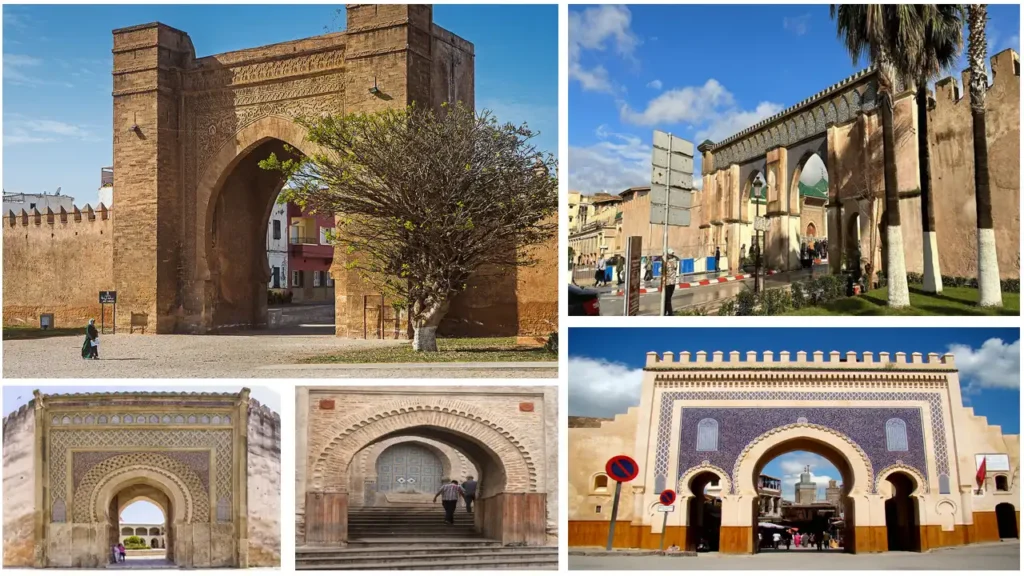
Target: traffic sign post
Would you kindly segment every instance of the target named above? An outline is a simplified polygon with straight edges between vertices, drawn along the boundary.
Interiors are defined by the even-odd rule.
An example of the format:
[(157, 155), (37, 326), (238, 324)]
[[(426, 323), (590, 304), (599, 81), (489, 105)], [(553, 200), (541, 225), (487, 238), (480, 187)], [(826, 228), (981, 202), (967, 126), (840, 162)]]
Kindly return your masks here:
[(609, 477), (617, 482), (614, 494), (606, 550), (611, 550), (613, 543), (617, 513), (621, 490), (621, 483), (632, 481), (638, 474), (638, 464), (631, 458), (624, 455), (620, 455), (612, 458), (606, 463), (606, 472)]
[(652, 175), (650, 195), (651, 210), (650, 224), (663, 224), (662, 269), (660, 282), (661, 308), (659, 315), (665, 315), (667, 297), (666, 292), (666, 283), (670, 281), (668, 277), (669, 237), (669, 225), (689, 226), (693, 193), (694, 143), (655, 129), (652, 140)]
[(670, 511), (675, 510), (673, 505), (676, 499), (676, 491), (669, 489), (665, 489), (659, 496), (659, 500), (661, 504), (660, 509), (664, 510), (663, 525), (659, 546), (659, 550), (664, 550), (664, 546), (668, 515)]
[(626, 265), (624, 311), (624, 316), (636, 316), (639, 312), (641, 273), (640, 269), (642, 248), (642, 237), (638, 236), (628, 237), (626, 255)]
[(105, 304), (112, 304), (113, 308), (113, 316), (112, 320), (113, 324), (113, 333), (116, 334), (116, 309), (117, 295), (116, 291), (99, 291), (99, 302), (101, 305), (101, 325), (100, 332), (101, 334), (105, 332)]

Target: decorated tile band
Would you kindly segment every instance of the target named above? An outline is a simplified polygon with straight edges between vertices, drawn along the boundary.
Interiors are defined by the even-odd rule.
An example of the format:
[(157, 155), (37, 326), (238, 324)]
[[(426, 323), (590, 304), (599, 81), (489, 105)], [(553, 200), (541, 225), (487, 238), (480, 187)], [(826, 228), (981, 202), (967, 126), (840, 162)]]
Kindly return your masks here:
[[(916, 469), (926, 478), (927, 468), (916, 456), (923, 448), (911, 449), (892, 458), (876, 449), (876, 435), (883, 430), (887, 420), (894, 417), (902, 419), (907, 426), (908, 447), (923, 446), (920, 416), (901, 411), (917, 409), (901, 407), (870, 407), (843, 409), (829, 409), (823, 406), (795, 406), (760, 410), (763, 416), (744, 423), (760, 430), (742, 432), (732, 426), (723, 437), (730, 442), (722, 445), (721, 452), (736, 453), (763, 433), (787, 424), (808, 424), (823, 427), (850, 438), (868, 457), (875, 472), (897, 462)], [(785, 390), (733, 390), (727, 391), (695, 390), (673, 391), (663, 391), (661, 398), (655, 459), (655, 490), (663, 489), (668, 476), (669, 458), (672, 429), (673, 402), (677, 401), (740, 400), (750, 401), (753, 407), (764, 401), (814, 401), (834, 404), (844, 401), (890, 402), (895, 401), (925, 401), (928, 405), (935, 451), (934, 458), (941, 485), (948, 491), (949, 465), (940, 393), (902, 391), (809, 392)], [(682, 453), (689, 449), (696, 455), (696, 447), (692, 441), (687, 447), (687, 431), (680, 430), (680, 461), (675, 483), (685, 474), (688, 468), (705, 460), (713, 460), (706, 455), (683, 458)], [(735, 459), (726, 454), (711, 463), (725, 470), (735, 470)], [(865, 418), (870, 418), (873, 435), (864, 436), (864, 432), (855, 430), (865, 424)], [(683, 411), (697, 411), (705, 408), (683, 406)], [(882, 419), (879, 409), (890, 415)], [(730, 477), (733, 492), (737, 488)], [(872, 477), (870, 490), (875, 491)], [(688, 426), (684, 417), (682, 427)]]
[(879, 353), (877, 359), (873, 352), (862, 352), (859, 357), (857, 352), (846, 352), (800, 351), (793, 353), (781, 350), (776, 358), (775, 351), (765, 351), (761, 353), (750, 351), (743, 354), (737, 351), (726, 352), (716, 351), (710, 353), (703, 351), (692, 352), (682, 351), (676, 359), (675, 352), (647, 352), (645, 369), (672, 369), (680, 367), (723, 368), (734, 366), (741, 366), (747, 369), (768, 365), (773, 366), (787, 364), (803, 367), (825, 366), (831, 369), (886, 369), (891, 370), (895, 368), (934, 369), (945, 371), (955, 370), (954, 358), (952, 354), (929, 353), (926, 358), (924, 354), (915, 352), (910, 354), (899, 352), (892, 354), (887, 352)]

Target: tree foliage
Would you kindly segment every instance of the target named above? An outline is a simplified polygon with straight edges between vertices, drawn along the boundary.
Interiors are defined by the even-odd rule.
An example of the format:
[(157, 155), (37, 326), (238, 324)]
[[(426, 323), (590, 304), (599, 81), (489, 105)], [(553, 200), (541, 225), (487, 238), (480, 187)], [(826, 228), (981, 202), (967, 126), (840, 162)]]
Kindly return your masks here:
[(557, 232), (557, 185), (554, 156), (538, 151), (530, 142), (536, 134), (525, 125), (502, 124), (489, 112), (478, 114), (458, 103), (438, 111), (413, 106), (372, 113), (298, 119), (317, 153), (281, 161), (274, 155), (260, 163), (262, 168), (281, 171), (290, 183), (286, 198), (313, 212), (336, 214), (339, 218), (333, 241), (346, 256), (346, 264), (399, 304), (410, 308), (410, 319), (414, 327), (437, 327), (452, 298), (466, 289), (470, 276), (486, 268), (499, 274), (509, 274), (514, 267), (536, 264), (527, 247), (547, 242)]

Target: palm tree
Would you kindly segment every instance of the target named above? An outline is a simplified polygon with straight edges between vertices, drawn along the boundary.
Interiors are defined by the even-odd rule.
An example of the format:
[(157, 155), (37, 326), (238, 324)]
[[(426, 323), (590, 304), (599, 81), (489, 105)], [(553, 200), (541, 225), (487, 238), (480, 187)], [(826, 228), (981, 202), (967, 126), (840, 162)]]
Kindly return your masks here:
[(943, 288), (936, 239), (934, 204), (931, 197), (932, 191), (930, 173), (930, 150), (928, 144), (928, 83), (956, 64), (963, 46), (963, 7), (958, 5), (919, 5), (920, 14), (925, 20), (923, 41), (917, 64), (913, 69), (904, 71), (908, 75), (916, 76), (916, 96), (918, 128), (919, 178), (920, 182), (924, 257), (923, 288), (925, 292), (941, 293)]
[(894, 94), (899, 84), (907, 85), (916, 79), (912, 76), (907, 76), (905, 71), (913, 69), (924, 39), (924, 21), (920, 15), (920, 9), (914, 5), (844, 5), (831, 5), (830, 14), (836, 21), (838, 37), (843, 41), (855, 64), (866, 55), (877, 69), (877, 90), (882, 121), (883, 143), (883, 168), (886, 205), (885, 213), (887, 248), (886, 274), (888, 278), (888, 303), (893, 309), (910, 305), (901, 224), (895, 154), (895, 135), (893, 115)]
[(987, 17), (987, 5), (971, 5), (968, 9), (969, 44), (968, 49), (970, 80), (969, 90), (973, 125), (973, 139), (977, 227), (979, 306), (1002, 306), (1000, 278), (993, 225), (989, 181), (986, 121), (986, 102), (987, 76), (985, 60), (987, 53), (986, 27)]

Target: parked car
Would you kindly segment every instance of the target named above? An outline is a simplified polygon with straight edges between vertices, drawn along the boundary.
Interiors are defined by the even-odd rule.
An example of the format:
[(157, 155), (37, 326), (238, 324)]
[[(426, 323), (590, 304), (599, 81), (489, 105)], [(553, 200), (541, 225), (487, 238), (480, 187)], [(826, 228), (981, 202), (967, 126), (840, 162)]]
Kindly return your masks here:
[(599, 293), (598, 291), (582, 288), (573, 284), (569, 284), (568, 297), (569, 316), (600, 316)]

